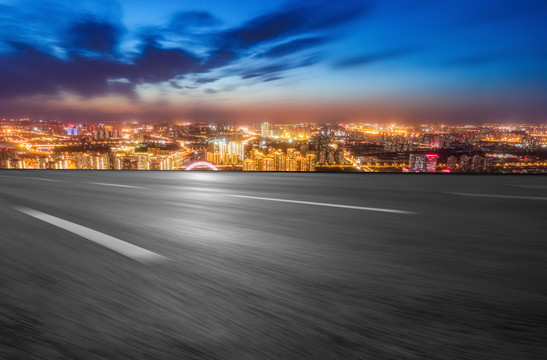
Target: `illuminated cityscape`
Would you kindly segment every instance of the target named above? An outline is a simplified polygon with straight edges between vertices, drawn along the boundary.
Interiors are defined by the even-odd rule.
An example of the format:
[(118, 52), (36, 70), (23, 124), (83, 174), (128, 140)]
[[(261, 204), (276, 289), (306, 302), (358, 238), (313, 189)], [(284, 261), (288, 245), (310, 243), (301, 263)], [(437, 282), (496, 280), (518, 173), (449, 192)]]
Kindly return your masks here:
[(547, 278), (546, 206), (547, 192), (547, 0), (116, 0), (0, 0), (0, 356), (0, 360), (131, 360), (136, 359), (187, 360), (542, 360), (546, 358)]
[(184, 170), (188, 169), (209, 170), (208, 163), (218, 170), (233, 171), (331, 172), (401, 172), (424, 173), (547, 173), (547, 126), (531, 125), (469, 125), (459, 126), (437, 125), (419, 125), (415, 126), (364, 124), (285, 124), (261, 123), (248, 126), (196, 123), (147, 123), (69, 124), (52, 121), (21, 119), (3, 119), (0, 123), (0, 169), (114, 170)]

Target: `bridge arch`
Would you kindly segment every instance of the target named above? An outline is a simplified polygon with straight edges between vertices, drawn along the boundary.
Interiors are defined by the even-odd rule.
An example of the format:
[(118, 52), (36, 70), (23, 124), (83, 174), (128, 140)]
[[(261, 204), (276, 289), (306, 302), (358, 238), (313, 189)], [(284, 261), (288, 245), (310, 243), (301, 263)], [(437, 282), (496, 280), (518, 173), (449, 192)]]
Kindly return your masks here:
[(208, 162), (197, 162), (190, 165), (190, 166), (186, 168), (186, 171), (191, 171), (198, 167), (206, 167), (214, 171), (219, 171), (219, 169), (217, 168), (212, 164)]

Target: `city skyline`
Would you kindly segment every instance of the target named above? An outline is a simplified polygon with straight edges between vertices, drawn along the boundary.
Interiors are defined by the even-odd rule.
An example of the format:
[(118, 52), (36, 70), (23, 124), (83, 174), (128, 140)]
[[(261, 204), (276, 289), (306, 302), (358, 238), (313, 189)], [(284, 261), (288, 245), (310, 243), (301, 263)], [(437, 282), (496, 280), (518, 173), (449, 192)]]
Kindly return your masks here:
[(355, 122), (545, 123), (547, 118), (547, 83), (546, 54), (542, 46), (547, 40), (546, 3), (538, 0), (465, 2), (397, 1), (308, 1), (232, 2), (213, 0), (195, 2), (163, 0), (151, 8), (145, 1), (87, 1), (72, 5), (60, 1), (0, 0), (0, 118), (31, 117), (37, 119), (72, 121), (146, 121), (313, 122)]
[(8, 120), (0, 119), (0, 169), (84, 170), (197, 170), (301, 172), (367, 172), (456, 173), (547, 174), (547, 125), (457, 125), (435, 124), (425, 125), (335, 124), (299, 123), (292, 124), (266, 123), (247, 125), (195, 123), (144, 122), (76, 123), (49, 122), (41, 120), (20, 119)]

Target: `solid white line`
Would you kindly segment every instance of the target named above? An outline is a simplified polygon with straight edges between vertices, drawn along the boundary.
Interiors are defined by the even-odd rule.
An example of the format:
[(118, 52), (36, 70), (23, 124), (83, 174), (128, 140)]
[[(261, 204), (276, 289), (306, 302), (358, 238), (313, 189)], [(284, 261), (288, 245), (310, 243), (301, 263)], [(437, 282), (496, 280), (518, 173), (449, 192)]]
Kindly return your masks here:
[(151, 263), (169, 260), (168, 258), (113, 237), (74, 223), (32, 209), (21, 207), (17, 207), (16, 210), (55, 226), (82, 237), (136, 261), (143, 263)]
[(116, 184), (105, 183), (95, 182), (84, 182), (87, 184), (97, 185), (104, 186), (117, 187), (128, 188), (141, 189), (145, 189), (147, 188), (142, 187), (126, 185)]
[(30, 177), (30, 179), (39, 180), (39, 181), (54, 182), (65, 183), (66, 181), (52, 179), (38, 178), (34, 177)]
[(511, 184), (507, 184), (510, 186), (518, 187), (522, 188), (533, 189), (547, 189), (547, 184), (546, 186), (542, 185), (523, 185)]
[(289, 203), (309, 205), (330, 207), (350, 209), (357, 210), (370, 211), (390, 213), (399, 214), (415, 214), (417, 213), (407, 211), (388, 209), (367, 207), (355, 206), (335, 204), (314, 202), (302, 201), (282, 199), (269, 198), (249, 196), (240, 195), (224, 194), (227, 196), (250, 199)]
[(0, 175), (0, 177), (10, 178), (17, 179), (25, 180), (25, 179), (52, 182), (66, 183), (66, 181), (60, 180), (50, 179), (33, 177), (23, 176), (14, 176), (4, 175)]
[(464, 193), (447, 192), (447, 194), (462, 196), (469, 197), (474, 197), (495, 198), (509, 199), (530, 200), (534, 200), (547, 201), (547, 197), (524, 196), (508, 195), (485, 194), (465, 193)]

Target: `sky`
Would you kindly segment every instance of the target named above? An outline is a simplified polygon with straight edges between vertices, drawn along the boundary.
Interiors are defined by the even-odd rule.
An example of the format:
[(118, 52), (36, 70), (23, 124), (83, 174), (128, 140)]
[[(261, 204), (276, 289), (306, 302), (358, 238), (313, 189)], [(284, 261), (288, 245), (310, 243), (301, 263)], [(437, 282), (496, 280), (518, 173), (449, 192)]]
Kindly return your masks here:
[(0, 0), (0, 117), (27, 117), (72, 121), (89, 120), (304, 121), (451, 122), (465, 123), (496, 122), (547, 123), (547, 0), (345, 0), (341, 1), (323, 0), (154, 0)]

